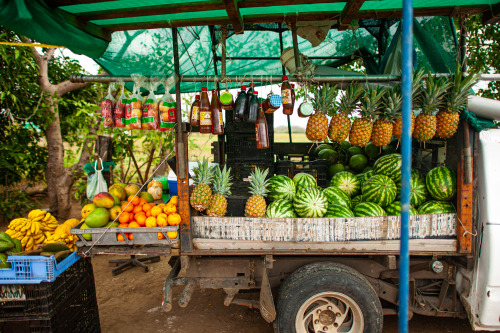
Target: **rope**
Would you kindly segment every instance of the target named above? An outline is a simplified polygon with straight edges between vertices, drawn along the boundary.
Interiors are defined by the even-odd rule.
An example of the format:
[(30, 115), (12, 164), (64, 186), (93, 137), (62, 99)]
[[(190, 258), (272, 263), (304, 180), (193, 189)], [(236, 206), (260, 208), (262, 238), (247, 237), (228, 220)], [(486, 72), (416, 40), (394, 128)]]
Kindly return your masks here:
[(0, 42), (0, 45), (22, 46), (34, 47), (38, 47), (57, 48), (64, 48), (64, 46), (60, 46), (47, 44), (29, 43), (25, 43), (9, 42)]

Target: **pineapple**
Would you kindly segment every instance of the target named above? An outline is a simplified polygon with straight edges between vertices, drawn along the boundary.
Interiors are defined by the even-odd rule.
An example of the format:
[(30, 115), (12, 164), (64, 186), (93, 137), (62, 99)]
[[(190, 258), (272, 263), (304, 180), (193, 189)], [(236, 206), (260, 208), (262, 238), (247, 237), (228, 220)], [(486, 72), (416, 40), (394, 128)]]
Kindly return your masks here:
[(247, 200), (245, 208), (245, 217), (263, 217), (266, 212), (266, 204), (265, 197), (268, 191), (267, 186), (269, 182), (266, 178), (269, 172), (269, 168), (262, 172), (257, 166), (251, 174), (250, 185), (250, 193), (253, 195)]
[[(422, 69), (416, 73), (414, 73), (412, 83), (413, 81), (412, 88), (412, 105), (413, 109), (421, 108), (421, 102), (420, 102), (423, 84), (422, 78), (424, 74), (424, 70)], [(393, 129), (393, 135), (399, 140), (401, 140), (402, 132), (402, 113), (400, 116), (395, 119)], [(411, 127), (410, 131), (411, 135), (413, 134), (415, 121), (415, 115), (413, 111), (411, 113)]]
[(358, 84), (351, 84), (345, 91), (340, 101), (339, 105), (339, 109), (333, 116), (330, 122), (328, 132), (328, 136), (331, 140), (339, 143), (345, 141), (349, 133), (351, 126), (351, 121), (348, 116), (356, 106), (356, 102), (357, 103), (363, 91), (363, 87)]
[(367, 85), (365, 89), (365, 94), (361, 98), (360, 112), (362, 117), (355, 120), (352, 125), (349, 136), (349, 140), (352, 145), (360, 147), (364, 147), (369, 141), (371, 137), (373, 125), (372, 120), (373, 116), (379, 111), (382, 99), (386, 92), (384, 88), (378, 86), (374, 88), (371, 88)]
[(213, 182), (214, 193), (210, 199), (209, 206), (206, 211), (209, 216), (221, 217), (225, 215), (227, 211), (227, 197), (231, 195), (230, 188), (232, 184), (230, 182), (232, 178), (230, 175), (231, 168), (227, 169), (225, 165), (222, 172), (219, 167), (215, 167), (215, 178)]
[(459, 113), (466, 105), (470, 89), (475, 83), (480, 76), (477, 74), (471, 74), (465, 78), (463, 78), (463, 74), (459, 62), (457, 65), (454, 77), (449, 79), (449, 84), (452, 85), (448, 90), (445, 98), (446, 100), (446, 106), (438, 112), (436, 116), (437, 120), (436, 132), (436, 136), (440, 138), (447, 139), (453, 136), (457, 130), (459, 122)]
[(426, 85), (421, 96), (422, 109), (420, 114), (416, 117), (415, 124), (415, 128), (413, 133), (413, 137), (420, 142), (424, 142), (428, 141), (434, 137), (436, 130), (436, 117), (434, 113), (436, 110), (444, 106), (444, 98), (446, 90), (450, 87), (450, 83), (443, 77), (439, 79), (429, 73), (425, 80)]
[(328, 119), (326, 115), (327, 111), (332, 107), (332, 104), (337, 94), (336, 86), (330, 87), (327, 83), (321, 88), (316, 89), (314, 96), (313, 105), (316, 112), (309, 118), (306, 129), (306, 135), (309, 140), (315, 142), (322, 142), (326, 139), (328, 132)]
[(386, 96), (383, 106), (380, 110), (378, 114), (378, 119), (374, 122), (373, 127), (371, 138), (371, 142), (376, 146), (381, 147), (389, 144), (392, 138), (393, 130), (393, 124), (394, 120), (401, 111), (402, 97), (398, 86), (396, 86), (390, 90)]
[(191, 206), (196, 210), (201, 212), (205, 210), (208, 206), (212, 193), (210, 186), (213, 177), (212, 172), (212, 168), (209, 168), (208, 160), (205, 158), (203, 158), (202, 163), (199, 162), (197, 167), (193, 169), (194, 175), (194, 179), (196, 183), (191, 193), (190, 200)]

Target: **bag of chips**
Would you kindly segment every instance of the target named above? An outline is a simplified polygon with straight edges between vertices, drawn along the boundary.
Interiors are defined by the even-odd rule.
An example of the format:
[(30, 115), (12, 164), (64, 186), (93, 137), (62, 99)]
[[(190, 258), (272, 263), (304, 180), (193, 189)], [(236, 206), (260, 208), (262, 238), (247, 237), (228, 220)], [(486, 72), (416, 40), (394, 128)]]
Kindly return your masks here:
[(113, 114), (113, 110), (115, 106), (116, 101), (113, 96), (112, 93), (113, 88), (114, 90), (114, 83), (110, 83), (108, 87), (108, 93), (106, 97), (104, 99), (101, 104), (101, 114), (104, 128), (112, 128), (115, 126), (114, 121)]

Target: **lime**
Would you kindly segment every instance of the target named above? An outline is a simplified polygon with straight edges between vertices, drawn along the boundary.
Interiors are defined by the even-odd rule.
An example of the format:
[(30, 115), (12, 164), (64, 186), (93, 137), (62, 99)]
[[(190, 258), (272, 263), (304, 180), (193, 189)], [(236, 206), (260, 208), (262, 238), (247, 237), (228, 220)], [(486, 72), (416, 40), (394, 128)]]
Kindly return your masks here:
[(339, 144), (345, 149), (347, 149), (351, 147), (352, 146), (349, 141), (344, 141)]
[(396, 153), (396, 149), (391, 145), (386, 145), (388, 146), (383, 146), (382, 149), (383, 155), (386, 155)]
[(368, 161), (367, 157), (361, 154), (356, 154), (350, 158), (349, 163), (350, 168), (358, 172), (360, 172), (367, 167), (367, 163)]
[(349, 148), (348, 149), (348, 156), (351, 157), (355, 155), (362, 154), (364, 155), (363, 149), (359, 147), (354, 146)]
[(373, 170), (373, 167), (371, 166), (367, 166), (364, 170), (363, 168), (363, 173), (365, 173), (371, 170)]
[(380, 155), (381, 149), (373, 144), (374, 143), (369, 142), (364, 148), (365, 155), (369, 157), (371, 159), (378, 159), (376, 158)]
[(332, 150), (332, 146), (327, 144), (322, 144), (318, 145), (314, 151), (314, 153), (317, 157), (318, 156), (319, 152), (324, 149), (328, 149)]
[(318, 158), (321, 159), (325, 159), (329, 165), (334, 163), (337, 158), (337, 152), (331, 149), (322, 149), (318, 154)]
[(344, 171), (344, 166), (342, 164), (338, 163), (339, 164), (335, 164), (331, 165), (328, 169), (328, 172), (329, 178), (332, 178), (335, 174), (339, 172)]

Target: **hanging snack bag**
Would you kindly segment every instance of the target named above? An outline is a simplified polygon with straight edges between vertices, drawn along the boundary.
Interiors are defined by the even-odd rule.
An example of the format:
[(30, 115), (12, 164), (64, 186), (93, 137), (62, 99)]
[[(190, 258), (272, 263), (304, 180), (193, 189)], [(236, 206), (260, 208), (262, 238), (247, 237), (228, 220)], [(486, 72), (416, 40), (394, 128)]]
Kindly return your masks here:
[(129, 100), (131, 109), (130, 114), (126, 113), (126, 127), (128, 130), (137, 129), (141, 129), (142, 109), (142, 102), (143, 100), (140, 94), (140, 87), (142, 86), (143, 78), (139, 76), (135, 76), (132, 74), (134, 82), (133, 94)]
[(142, 120), (142, 129), (147, 130), (154, 130), (158, 129), (159, 125), (159, 116), (158, 103), (155, 96), (154, 91), (156, 90), (160, 83), (158, 80), (152, 80), (150, 83), (149, 90), (150, 92), (143, 107)]
[(115, 126), (113, 116), (113, 110), (116, 102), (112, 94), (112, 91), (114, 87), (114, 83), (111, 83), (108, 88), (108, 93), (107, 95), (104, 99), (101, 104), (101, 114), (104, 128), (112, 128)]
[[(160, 120), (159, 129), (160, 131), (173, 130), (176, 121), (175, 114), (175, 102), (169, 92), (171, 88), (175, 85), (175, 81), (173, 77), (171, 77), (163, 83), (165, 89), (165, 93), (159, 102)], [(173, 108), (173, 114), (171, 113)]]
[(124, 119), (125, 117), (125, 112), (127, 101), (127, 99), (125, 93), (125, 89), (124, 82), (120, 81), (117, 85), (121, 85), (122, 88), (121, 93), (116, 102), (113, 110), (114, 120), (115, 127), (121, 128), (125, 127)]

